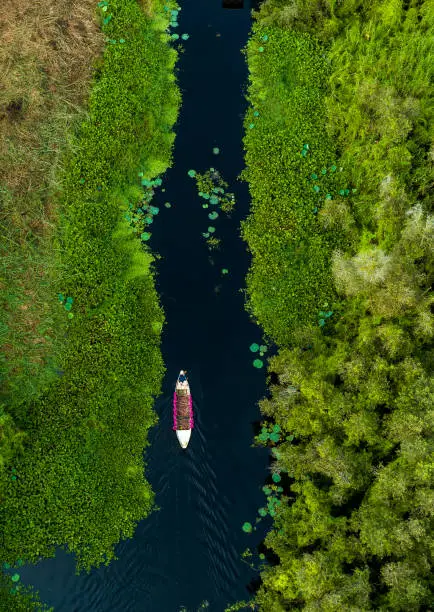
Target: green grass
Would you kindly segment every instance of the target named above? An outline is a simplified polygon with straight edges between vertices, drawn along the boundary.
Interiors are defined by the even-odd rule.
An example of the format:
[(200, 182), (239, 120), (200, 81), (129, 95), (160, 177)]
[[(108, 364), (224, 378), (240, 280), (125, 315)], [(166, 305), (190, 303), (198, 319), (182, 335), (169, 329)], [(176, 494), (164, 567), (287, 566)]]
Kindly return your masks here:
[[(47, 318), (51, 316), (65, 332), (65, 338), (60, 335), (53, 363), (65, 372), (62, 378), (46, 381), (38, 394), (15, 397), (4, 395), (1, 400), (13, 421), (2, 445), (4, 465), (0, 473), (2, 508), (0, 519), (4, 539), (0, 560), (13, 564), (19, 557), (29, 561), (53, 556), (56, 545), (77, 553), (77, 572), (111, 562), (118, 540), (132, 536), (137, 523), (155, 509), (154, 493), (145, 478), (143, 456), (149, 428), (158, 422), (152, 404), (160, 392), (164, 368), (159, 344), (164, 318), (155, 289), (152, 252), (138, 237), (140, 230), (124, 219), (130, 203), (137, 208), (143, 195), (138, 172), (151, 179), (172, 165), (173, 124), (181, 101), (180, 91), (171, 77), (177, 53), (167, 45), (169, 37), (160, 33), (166, 18), (159, 17), (157, 30), (151, 17), (143, 12), (134, 0), (112, 0), (105, 16), (112, 14), (112, 20), (102, 28), (108, 39), (126, 42), (107, 45), (90, 93), (88, 121), (83, 122), (73, 140), (73, 147), (64, 160), (58, 224), (54, 235), (52, 256), (56, 272), (46, 293), (50, 300)], [(14, 426), (26, 434), (23, 449), (11, 448)], [(58, 300), (57, 293), (74, 299), (69, 313)], [(8, 376), (9, 389), (17, 388), (20, 373)], [(162, 12), (163, 2), (153, 2), (153, 11)], [(11, 479), (11, 468), (16, 470), (17, 479)]]

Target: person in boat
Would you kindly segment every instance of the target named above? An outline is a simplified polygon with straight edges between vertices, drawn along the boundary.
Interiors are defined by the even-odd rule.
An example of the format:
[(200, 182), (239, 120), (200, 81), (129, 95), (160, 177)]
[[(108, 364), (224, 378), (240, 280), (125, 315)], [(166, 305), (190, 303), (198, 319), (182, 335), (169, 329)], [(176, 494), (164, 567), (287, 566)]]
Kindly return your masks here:
[(182, 383), (187, 381), (187, 379), (185, 375), (185, 372), (181, 370), (181, 372), (179, 376), (179, 381)]

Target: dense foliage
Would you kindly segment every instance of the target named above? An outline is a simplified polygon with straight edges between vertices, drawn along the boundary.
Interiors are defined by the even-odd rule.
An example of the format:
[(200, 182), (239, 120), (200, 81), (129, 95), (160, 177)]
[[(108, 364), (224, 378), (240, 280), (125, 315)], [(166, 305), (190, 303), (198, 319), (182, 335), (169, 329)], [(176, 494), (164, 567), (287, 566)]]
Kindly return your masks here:
[[(258, 12), (246, 53), (251, 77), (249, 99), (253, 107), (246, 118), (246, 171), (253, 202), (252, 214), (242, 230), (254, 257), (248, 279), (248, 307), (268, 336), (279, 345), (279, 353), (270, 360), (270, 396), (260, 402), (265, 427), (255, 442), (273, 447), (273, 474), (281, 478), (280, 504), (259, 510), (273, 517), (273, 525), (265, 540), (266, 561), (261, 573), (262, 583), (254, 600), (239, 606), (275, 612), (286, 610), (428, 610), (433, 600), (434, 454), (434, 315), (434, 216), (432, 212), (434, 175), (433, 90), (433, 14), (431, 2), (390, 0), (367, 3), (359, 0), (331, 1), (268, 0)], [(310, 172), (321, 196), (316, 217), (310, 214), (314, 196), (305, 186)], [(332, 158), (348, 185), (336, 185), (334, 194), (328, 180)], [(286, 245), (301, 245), (304, 251), (296, 259)]]
[[(139, 225), (129, 213), (152, 195), (153, 178), (172, 164), (173, 125), (178, 113), (181, 97), (172, 71), (178, 53), (167, 44), (170, 35), (162, 33), (169, 23), (161, 1), (149, 2), (145, 11), (133, 0), (111, 0), (109, 12), (101, 10), (108, 3), (99, 2), (98, 15), (108, 43), (98, 66), (90, 95), (88, 120), (71, 136), (73, 147), (65, 157), (58, 208), (59, 222), (53, 242), (52, 258), (59, 260), (50, 287), (53, 314), (57, 308), (57, 319), (63, 318), (63, 333), (50, 367), (62, 370), (32, 396), (28, 388), (25, 397), (18, 391), (23, 371), (8, 371), (7, 385), (2, 388), (2, 408), (0, 416), (0, 526), (3, 538), (0, 559), (6, 569), (54, 555), (56, 546), (63, 546), (77, 554), (77, 572), (106, 564), (115, 557), (114, 548), (121, 538), (132, 537), (136, 524), (154, 509), (154, 494), (145, 478), (143, 456), (149, 428), (158, 421), (152, 405), (160, 390), (164, 369), (160, 348), (160, 336), (164, 319), (155, 290), (151, 251), (138, 239)], [(11, 578), (1, 577), (0, 604), (6, 607), (11, 597), (16, 601), (9, 609), (26, 609), (24, 591), (9, 590)], [(145, 196), (140, 182), (148, 187)]]

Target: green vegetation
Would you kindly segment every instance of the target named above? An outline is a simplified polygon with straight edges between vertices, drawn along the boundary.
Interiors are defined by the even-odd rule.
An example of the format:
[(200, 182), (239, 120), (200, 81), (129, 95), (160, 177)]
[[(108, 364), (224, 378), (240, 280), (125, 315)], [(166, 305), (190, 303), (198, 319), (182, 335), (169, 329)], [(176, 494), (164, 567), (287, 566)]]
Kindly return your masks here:
[[(102, 59), (96, 61), (96, 75), (90, 86), (87, 120), (67, 134), (66, 149), (53, 178), (51, 206), (56, 207), (57, 227), (27, 247), (28, 260), (21, 264), (29, 278), (38, 263), (49, 263), (42, 292), (35, 277), (25, 304), (13, 278), (20, 265), (20, 246), (12, 246), (17, 238), (23, 244), (23, 231), (11, 223), (2, 240), (3, 271), (2, 300), (5, 306), (2, 316), (3, 341), (11, 350), (2, 364), (2, 387), (0, 413), (0, 527), (2, 535), (0, 562), (13, 567), (54, 555), (57, 545), (77, 554), (77, 572), (110, 563), (119, 540), (132, 536), (137, 523), (155, 509), (154, 494), (144, 476), (143, 450), (147, 447), (147, 430), (158, 422), (152, 404), (160, 392), (164, 369), (160, 348), (160, 335), (164, 320), (154, 285), (153, 258), (149, 248), (138, 239), (159, 209), (150, 205), (151, 186), (161, 184), (161, 179), (150, 180), (172, 165), (173, 126), (182, 100), (172, 72), (178, 53), (169, 47), (168, 20), (160, 0), (149, 1), (142, 9), (135, 0), (113, 0), (99, 3), (96, 14), (108, 42)], [(50, 345), (46, 358), (32, 368), (33, 349), (12, 350), (28, 332), (13, 316), (19, 303), (31, 312), (33, 296), (43, 302), (38, 331)], [(27, 610), (30, 599), (26, 589), (13, 585), (20, 573), (1, 577), (0, 609)], [(17, 206), (6, 183), (2, 191), (7, 207)]]
[[(271, 471), (280, 478), (282, 504), (272, 506), (275, 516), (262, 548), (268, 562), (261, 571), (262, 583), (253, 601), (235, 603), (226, 610), (255, 609), (273, 612), (288, 610), (427, 610), (433, 600), (433, 534), (434, 298), (431, 290), (434, 277), (434, 216), (432, 212), (434, 175), (433, 82), (434, 67), (432, 2), (392, 0), (334, 2), (266, 0), (256, 18), (246, 52), (251, 78), (245, 138), (246, 164), (242, 177), (248, 180), (253, 202), (252, 213), (241, 230), (254, 257), (248, 277), (248, 309), (280, 352), (269, 361), (271, 397), (259, 402), (266, 421), (255, 443), (270, 446), (275, 459)], [(269, 521), (270, 506), (259, 509), (259, 517)], [(272, 479), (264, 492), (271, 494)]]

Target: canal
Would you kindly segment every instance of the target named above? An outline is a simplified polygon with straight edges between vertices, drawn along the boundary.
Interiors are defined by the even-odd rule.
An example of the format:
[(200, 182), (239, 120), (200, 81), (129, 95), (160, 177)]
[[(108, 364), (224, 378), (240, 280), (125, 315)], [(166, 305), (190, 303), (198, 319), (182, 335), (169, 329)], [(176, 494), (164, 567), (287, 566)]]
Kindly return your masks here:
[[(158, 189), (152, 203), (161, 209), (152, 226), (151, 249), (161, 257), (156, 262), (158, 290), (167, 321), (163, 331), (162, 351), (167, 370), (162, 394), (154, 406), (161, 420), (150, 433), (150, 445), (146, 454), (146, 476), (154, 489), (159, 510), (140, 523), (132, 539), (120, 543), (116, 549), (118, 560), (87, 575), (74, 575), (74, 558), (59, 550), (54, 558), (20, 570), (23, 583), (34, 585), (40, 592), (41, 600), (55, 607), (55, 612), (177, 612), (182, 609), (196, 612), (201, 603), (208, 602), (208, 610), (222, 612), (227, 604), (250, 597), (251, 581), (258, 576), (239, 556), (248, 545), (252, 548), (265, 536), (263, 522), (251, 536), (241, 530), (244, 521), (253, 521), (265, 498), (261, 490), (268, 468), (268, 450), (251, 448), (254, 422), (261, 418), (257, 402), (265, 393), (265, 371), (253, 368), (249, 344), (262, 341), (260, 331), (245, 312), (242, 292), (250, 258), (239, 235), (239, 223), (250, 211), (248, 185), (236, 180), (244, 165), (242, 139), (248, 69), (241, 51), (247, 40), (251, 24), (250, 6), (233, 10), (222, 7), (222, 0), (182, 0), (176, 32), (190, 34), (176, 68), (183, 101), (175, 131), (174, 164), (163, 177), (164, 194)], [(187, 174), (190, 168), (202, 173), (212, 167), (218, 170), (236, 199), (236, 207), (229, 218), (222, 214), (212, 224), (197, 192), (195, 181)], [(172, 395), (176, 376), (181, 368), (187, 370), (194, 401), (195, 425), (187, 451), (182, 451), (172, 430)], [(211, 223), (216, 229), (215, 236), (221, 239), (221, 249), (210, 251), (202, 234)], [(218, 155), (212, 154), (215, 146), (221, 151)]]

